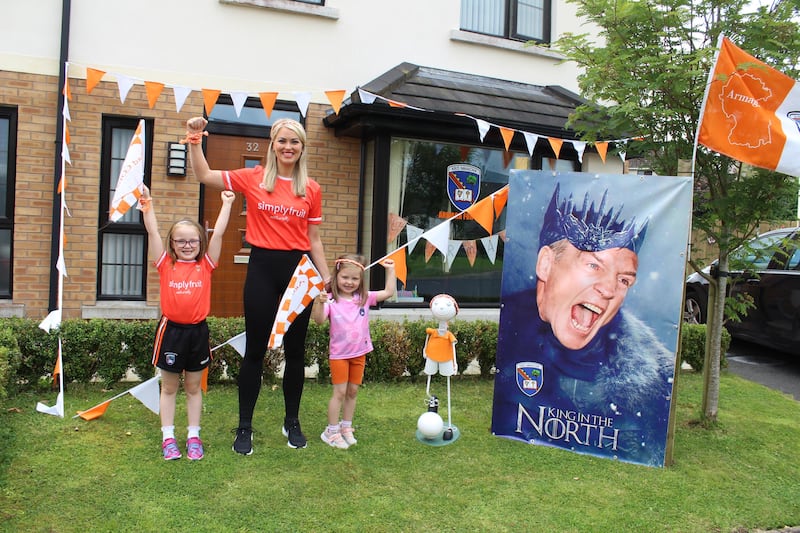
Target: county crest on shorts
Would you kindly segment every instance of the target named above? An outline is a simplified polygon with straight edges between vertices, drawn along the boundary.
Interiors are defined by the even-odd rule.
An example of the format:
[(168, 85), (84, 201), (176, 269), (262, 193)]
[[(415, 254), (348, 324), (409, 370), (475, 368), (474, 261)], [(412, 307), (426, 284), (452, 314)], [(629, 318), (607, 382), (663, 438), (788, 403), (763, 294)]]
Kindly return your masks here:
[(543, 382), (543, 367), (540, 363), (534, 362), (520, 362), (516, 364), (516, 382), (521, 392), (529, 397), (536, 395), (541, 389)]
[(462, 211), (468, 208), (476, 202), (478, 198), (480, 189), (480, 180), (481, 170), (473, 165), (463, 164), (455, 164), (447, 167), (447, 191), (449, 199), (455, 208)]

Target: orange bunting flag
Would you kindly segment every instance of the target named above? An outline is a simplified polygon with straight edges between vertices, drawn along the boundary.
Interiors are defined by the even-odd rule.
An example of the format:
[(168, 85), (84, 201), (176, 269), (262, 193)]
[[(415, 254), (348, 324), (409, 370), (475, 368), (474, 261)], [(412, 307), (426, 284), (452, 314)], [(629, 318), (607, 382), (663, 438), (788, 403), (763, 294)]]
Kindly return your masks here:
[(434, 252), (437, 248), (434, 244), (430, 242), (426, 242), (425, 251), (425, 262), (428, 263)]
[(503, 139), (504, 140), (505, 150), (508, 151), (512, 140), (516, 130), (505, 127), (499, 127), (500, 132)]
[(800, 178), (800, 83), (767, 65), (736, 46), (728, 39), (723, 37), (715, 65), (710, 76), (698, 132), (698, 142), (710, 149), (742, 162)]
[(491, 195), (494, 209), (494, 215), (496, 219), (503, 210), (507, 202), (509, 186), (506, 185)]
[(267, 118), (269, 118), (276, 102), (279, 93), (275, 92), (260, 92), (259, 97), (263, 108), (266, 114)]
[(202, 91), (204, 106), (206, 114), (210, 116), (213, 108), (214, 108), (221, 93), (221, 90), (211, 89), (207, 89), (203, 88)]
[(87, 421), (96, 419), (103, 415), (106, 411), (108, 407), (113, 399), (109, 399), (87, 410), (78, 412), (78, 416), (82, 419)]
[(345, 90), (331, 90), (327, 91), (324, 91), (335, 112), (338, 115), (342, 103), (346, 92)]
[(395, 271), (397, 279), (402, 283), (404, 288), (407, 284), (407, 272), (406, 251), (406, 247), (401, 247), (387, 255), (384, 259), (389, 259), (394, 261)]
[(389, 213), (389, 225), (387, 239), (387, 243), (393, 242), (407, 224), (407, 220), (394, 213)]
[(150, 81), (144, 81), (145, 88), (148, 100), (149, 108), (152, 109), (156, 103), (165, 86), (163, 83)]
[(597, 151), (604, 164), (606, 161), (607, 152), (609, 143), (605, 141), (601, 141), (594, 144)]
[(298, 264), (280, 303), (277, 314), (269, 339), (269, 349), (278, 349), (282, 344), (283, 338), (295, 319), (306, 307), (312, 303), (314, 298), (324, 290), (324, 283), (319, 273), (314, 266), (308, 255), (304, 254)]
[(208, 382), (209, 368), (207, 365), (207, 367), (203, 369), (203, 372), (201, 378), (201, 390), (205, 393), (207, 394), (208, 390)]
[(564, 142), (563, 139), (548, 137), (549, 143), (555, 154), (555, 158), (558, 159), (560, 154), (560, 151)]
[(129, 209), (138, 202), (141, 193), (140, 189), (143, 183), (145, 160), (145, 121), (141, 118), (130, 142), (115, 188), (115, 192), (110, 207), (109, 220), (115, 222), (122, 218)]
[(71, 140), (71, 136), (69, 130), (69, 125), (65, 123), (64, 130), (64, 141), (66, 144), (70, 144)]
[(106, 72), (104, 71), (88, 67), (87, 66), (86, 73), (86, 91), (89, 95), (92, 91), (102, 79)]
[(465, 209), (467, 213), (491, 235), (494, 221), (494, 211), (492, 199), (491, 197), (486, 197)]
[(407, 107), (407, 104), (400, 102), (392, 100), (387, 100), (390, 107), (400, 108), (404, 108)]
[(473, 266), (477, 255), (477, 245), (475, 240), (470, 240), (468, 241), (464, 241), (462, 244), (469, 262), (471, 266)]

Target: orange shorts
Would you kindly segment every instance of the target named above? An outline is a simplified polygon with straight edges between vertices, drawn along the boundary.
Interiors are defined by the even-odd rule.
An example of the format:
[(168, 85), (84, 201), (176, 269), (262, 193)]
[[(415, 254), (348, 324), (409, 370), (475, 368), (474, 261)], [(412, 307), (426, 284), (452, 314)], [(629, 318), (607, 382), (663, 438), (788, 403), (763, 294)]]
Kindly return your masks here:
[(329, 359), (331, 376), (331, 381), (333, 385), (352, 383), (357, 385), (361, 385), (363, 380), (366, 358), (366, 354), (352, 358), (344, 359)]

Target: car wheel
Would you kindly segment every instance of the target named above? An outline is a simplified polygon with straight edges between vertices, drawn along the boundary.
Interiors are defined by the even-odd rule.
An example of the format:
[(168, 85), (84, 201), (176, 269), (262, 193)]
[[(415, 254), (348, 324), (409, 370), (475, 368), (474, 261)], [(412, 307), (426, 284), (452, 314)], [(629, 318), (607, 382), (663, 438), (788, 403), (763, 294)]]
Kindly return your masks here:
[(702, 302), (698, 296), (693, 293), (687, 293), (686, 296), (684, 310), (684, 322), (691, 324), (704, 324), (706, 321), (706, 315), (705, 308), (706, 302)]

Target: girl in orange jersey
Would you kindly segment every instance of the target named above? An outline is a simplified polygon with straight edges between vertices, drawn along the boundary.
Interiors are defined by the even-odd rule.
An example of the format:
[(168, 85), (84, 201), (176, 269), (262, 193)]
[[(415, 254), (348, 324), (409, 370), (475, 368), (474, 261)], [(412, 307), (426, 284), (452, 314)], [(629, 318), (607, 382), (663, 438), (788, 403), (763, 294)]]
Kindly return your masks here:
[[(331, 282), (319, 231), (322, 215), (321, 187), (308, 176), (306, 160), (306, 134), (301, 124), (291, 119), (279, 119), (272, 125), (265, 167), (258, 166), (233, 170), (212, 170), (205, 158), (201, 144), (207, 122), (202, 116), (187, 120), (187, 139), (193, 172), (201, 183), (219, 189), (243, 192), (247, 200), (246, 238), (251, 247), (243, 296), (246, 334), (246, 347), (238, 378), (239, 398), (239, 421), (233, 446), (235, 452), (244, 455), (252, 454), (252, 418), (261, 387), (264, 358), (280, 301), (302, 256), (308, 254), (327, 285)], [(284, 413), (282, 431), (290, 448), (305, 448), (308, 442), (300, 427), (299, 410), (305, 376), (305, 339), (311, 311), (310, 305), (295, 319), (283, 339), (285, 362), (283, 379)]]
[(187, 457), (191, 460), (201, 460), (205, 454), (199, 435), (202, 404), (201, 380), (204, 371), (211, 359), (208, 327), (205, 320), (210, 310), (212, 272), (216, 269), (222, 246), (222, 238), (227, 226), (235, 194), (228, 191), (222, 192), (222, 205), (210, 241), (201, 226), (193, 220), (183, 219), (173, 224), (167, 235), (169, 245), (166, 249), (160, 235), (149, 189), (145, 185), (139, 202), (148, 236), (148, 255), (158, 270), (160, 279), (160, 300), (162, 316), (158, 326), (153, 353), (153, 364), (161, 370), (160, 416), (162, 427), (162, 452), (165, 460), (179, 459), (181, 455), (174, 434), (174, 419), (177, 390), (183, 373), (187, 407), (188, 428), (187, 441)]

